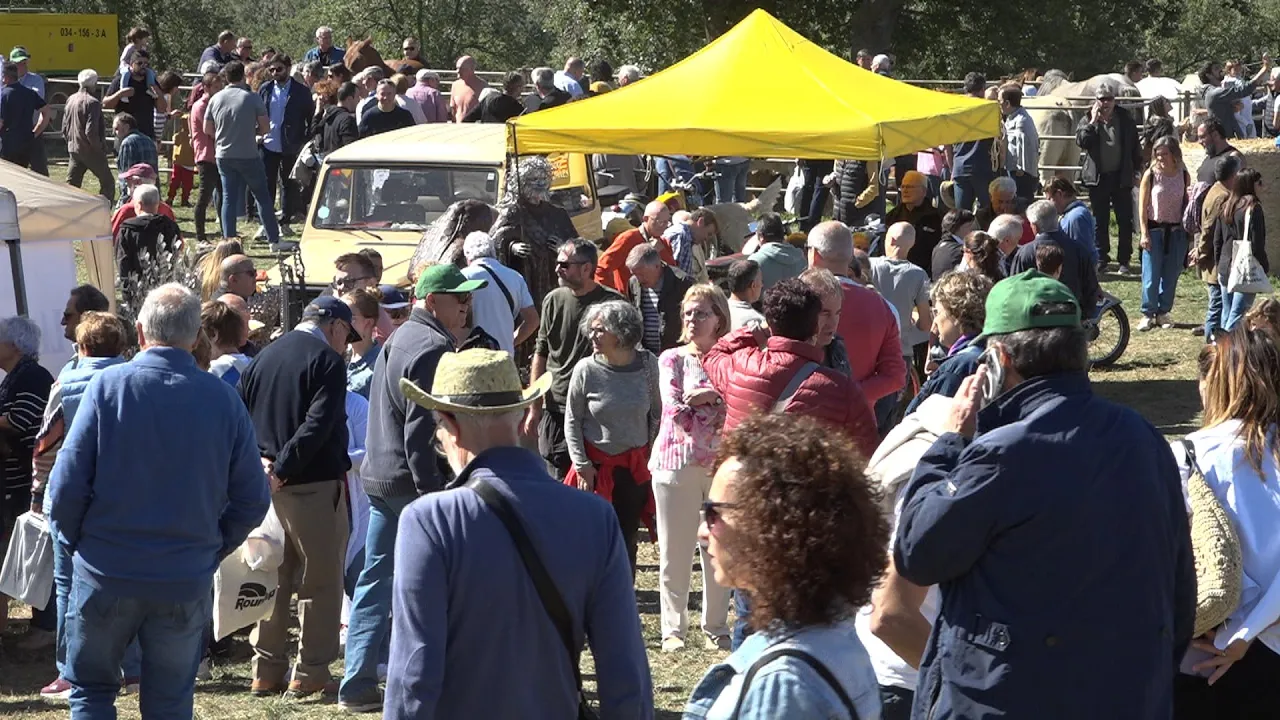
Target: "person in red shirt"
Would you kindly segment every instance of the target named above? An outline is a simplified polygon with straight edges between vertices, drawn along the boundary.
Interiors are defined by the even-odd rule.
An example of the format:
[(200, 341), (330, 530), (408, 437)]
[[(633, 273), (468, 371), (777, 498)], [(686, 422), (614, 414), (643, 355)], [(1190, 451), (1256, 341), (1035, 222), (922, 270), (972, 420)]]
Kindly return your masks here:
[[(145, 162), (133, 165), (118, 176), (126, 183), (129, 194), (124, 200), (123, 204), (114, 212), (111, 221), (112, 238), (117, 237), (120, 226), (126, 221), (137, 216), (137, 208), (132, 198), (133, 191), (136, 187), (146, 184), (156, 184), (157, 176), (153, 168)], [(158, 213), (176, 221), (172, 208), (169, 204), (161, 201), (159, 205)]]
[[(849, 277), (849, 268), (853, 258), (853, 241), (851, 232), (842, 222), (828, 221), (817, 225), (809, 233), (807, 242), (809, 267), (828, 269), (839, 279), (843, 292), (840, 318), (837, 328), (847, 350), (852, 378), (860, 384), (863, 396), (874, 405), (885, 398), (895, 398), (905, 385), (906, 365), (901, 352), (899, 322), (886, 300), (873, 290), (858, 283)], [(894, 401), (885, 401), (885, 405), (891, 408)]]
[(678, 267), (671, 249), (663, 234), (671, 224), (671, 213), (665, 204), (655, 200), (646, 206), (642, 222), (640, 227), (620, 233), (609, 247), (601, 256), (595, 272), (595, 282), (613, 289), (625, 296), (628, 292), (630, 278), (632, 274), (626, 265), (626, 260), (631, 250), (643, 242), (657, 244), (662, 261), (669, 266)]

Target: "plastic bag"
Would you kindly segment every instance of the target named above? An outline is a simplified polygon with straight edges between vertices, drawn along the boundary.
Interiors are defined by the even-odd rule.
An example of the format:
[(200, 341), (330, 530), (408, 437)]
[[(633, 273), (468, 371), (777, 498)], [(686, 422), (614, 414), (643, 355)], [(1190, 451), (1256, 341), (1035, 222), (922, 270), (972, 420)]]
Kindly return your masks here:
[(43, 516), (27, 511), (17, 518), (0, 573), (0, 593), (38, 609), (44, 610), (50, 599), (54, 582), (53, 573), (53, 540), (46, 520)]
[(784, 197), (784, 208), (786, 212), (797, 215), (801, 213), (799, 207), (801, 203), (805, 181), (803, 170), (797, 165), (787, 185)]
[(241, 547), (224, 559), (214, 576), (214, 594), (213, 627), (215, 639), (219, 640), (242, 628), (270, 618), (273, 612), (275, 596), (278, 591), (278, 570), (283, 561), (285, 540), (283, 528), (272, 506), (259, 527), (252, 531)]

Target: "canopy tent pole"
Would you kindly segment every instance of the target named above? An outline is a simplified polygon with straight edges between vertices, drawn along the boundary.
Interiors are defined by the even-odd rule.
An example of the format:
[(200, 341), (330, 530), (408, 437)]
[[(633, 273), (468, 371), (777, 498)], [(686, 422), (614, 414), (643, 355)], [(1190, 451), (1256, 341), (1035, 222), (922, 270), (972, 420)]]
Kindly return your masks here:
[(8, 248), (12, 274), (14, 297), (17, 315), (28, 316), (28, 303), (21, 254), (16, 196), (10, 190), (0, 187), (0, 240), (4, 241)]

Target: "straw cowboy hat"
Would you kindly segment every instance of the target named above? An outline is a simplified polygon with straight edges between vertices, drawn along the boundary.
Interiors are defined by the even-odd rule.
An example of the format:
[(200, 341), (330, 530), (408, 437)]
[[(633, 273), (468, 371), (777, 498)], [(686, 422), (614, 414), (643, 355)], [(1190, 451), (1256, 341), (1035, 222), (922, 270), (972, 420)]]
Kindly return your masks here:
[(545, 373), (527, 389), (522, 389), (516, 365), (507, 352), (482, 349), (472, 349), (444, 354), (440, 360), (435, 374), (431, 393), (425, 392), (409, 379), (400, 379), (400, 391), (410, 400), (427, 409), (450, 413), (497, 414), (526, 408), (544, 395), (551, 385), (551, 373)]

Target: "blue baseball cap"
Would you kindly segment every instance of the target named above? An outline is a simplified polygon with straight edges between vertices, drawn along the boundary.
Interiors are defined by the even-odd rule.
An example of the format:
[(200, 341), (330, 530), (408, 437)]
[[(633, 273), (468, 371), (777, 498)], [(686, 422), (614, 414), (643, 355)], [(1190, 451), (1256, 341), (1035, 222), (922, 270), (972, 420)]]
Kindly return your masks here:
[(346, 323), (349, 329), (347, 343), (359, 342), (363, 337), (354, 329), (352, 311), (346, 303), (334, 296), (319, 296), (303, 309), (302, 321), (329, 320), (340, 320)]
[(378, 291), (381, 296), (380, 306), (389, 310), (401, 309), (409, 306), (409, 296), (402, 290), (393, 285), (386, 284), (378, 286)]

